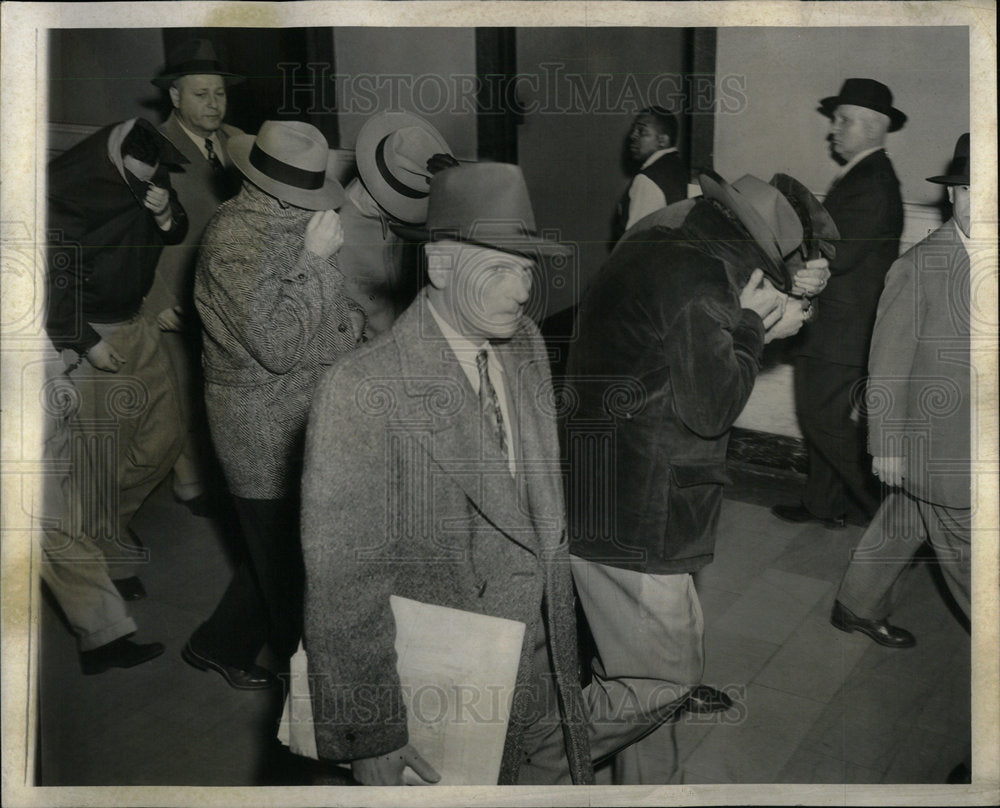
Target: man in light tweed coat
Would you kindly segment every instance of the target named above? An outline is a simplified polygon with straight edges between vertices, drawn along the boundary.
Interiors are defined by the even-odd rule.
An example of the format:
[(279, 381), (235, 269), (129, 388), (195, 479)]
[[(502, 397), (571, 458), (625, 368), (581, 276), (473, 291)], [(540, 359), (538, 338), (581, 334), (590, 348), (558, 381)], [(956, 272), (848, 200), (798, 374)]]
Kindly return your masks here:
[[(565, 248), (535, 237), (533, 216), (520, 169), (506, 164), (474, 164), (445, 169), (431, 179), (428, 224), (433, 240), (427, 245), (429, 285), (385, 335), (342, 360), (320, 385), (310, 417), (303, 482), (303, 551), (306, 568), (305, 638), (309, 659), (317, 748), (320, 758), (351, 763), (355, 779), (370, 785), (401, 784), (405, 765), (431, 783), (439, 777), (410, 743), (394, 648), (396, 630), (390, 595), (522, 622), (526, 627), (499, 777), (500, 784), (585, 783), (592, 780), (575, 645), (576, 638), (557, 444), (546, 353), (536, 326), (523, 314), (531, 287), (532, 255), (565, 254)], [(489, 694), (473, 693), (474, 708), (489, 710)]]
[(297, 524), (302, 438), (313, 390), (324, 369), (357, 344), (351, 313), (359, 308), (343, 293), (344, 277), (331, 260), (343, 241), (336, 209), (343, 202), (343, 188), (326, 174), (329, 147), (319, 130), (306, 123), (266, 121), (257, 136), (237, 135), (228, 140), (229, 155), (246, 179), (239, 194), (221, 206), (207, 228), (195, 278), (195, 302), (205, 330), (203, 360), (207, 412), (213, 441), (233, 499), (247, 553), (213, 615), (197, 629), (182, 652), (186, 661), (197, 668), (219, 672), (231, 686), (240, 689), (263, 689), (277, 684), (275, 676), (254, 662), (266, 640), (280, 663), (296, 651), (301, 632), (301, 555)]

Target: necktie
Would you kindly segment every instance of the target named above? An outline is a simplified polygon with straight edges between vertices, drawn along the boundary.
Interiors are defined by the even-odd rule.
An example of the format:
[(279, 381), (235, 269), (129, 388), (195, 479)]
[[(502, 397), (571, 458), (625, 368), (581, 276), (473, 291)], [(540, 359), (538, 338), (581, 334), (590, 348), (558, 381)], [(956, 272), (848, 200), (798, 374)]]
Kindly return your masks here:
[(219, 158), (214, 149), (214, 144), (210, 138), (205, 138), (205, 148), (207, 152), (207, 158), (210, 165), (215, 173), (219, 174), (224, 172), (224, 168)]
[(488, 355), (485, 349), (480, 349), (477, 354), (476, 361), (480, 385), (479, 390), (480, 408), (488, 428), (495, 436), (502, 454), (507, 457), (508, 451), (503, 418), (496, 391), (489, 377), (488, 370)]

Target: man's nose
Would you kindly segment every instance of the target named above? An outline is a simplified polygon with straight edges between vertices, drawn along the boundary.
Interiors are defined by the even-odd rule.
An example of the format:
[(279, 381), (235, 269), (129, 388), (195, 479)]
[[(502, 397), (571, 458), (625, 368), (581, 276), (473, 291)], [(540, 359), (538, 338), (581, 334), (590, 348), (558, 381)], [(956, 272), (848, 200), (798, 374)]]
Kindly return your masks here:
[(532, 284), (532, 274), (530, 269), (525, 268), (517, 271), (513, 285), (514, 288), (513, 293), (514, 299), (520, 304), (525, 303), (529, 297)]

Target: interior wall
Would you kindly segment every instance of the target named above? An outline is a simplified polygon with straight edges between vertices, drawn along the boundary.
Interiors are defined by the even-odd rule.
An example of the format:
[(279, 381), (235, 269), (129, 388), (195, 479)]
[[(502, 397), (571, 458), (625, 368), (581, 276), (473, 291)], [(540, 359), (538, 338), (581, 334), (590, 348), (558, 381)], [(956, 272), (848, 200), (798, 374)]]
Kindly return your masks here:
[[(579, 249), (579, 286), (585, 287), (607, 256), (614, 207), (629, 182), (623, 150), (633, 117), (643, 106), (658, 103), (675, 108), (680, 104), (684, 58), (684, 28), (518, 28), (516, 42), (518, 71), (524, 76), (518, 83), (518, 97), (527, 109), (518, 131), (518, 156), (530, 191), (538, 226), (556, 230), (560, 238), (575, 243)], [(551, 288), (547, 309), (550, 314), (572, 303), (572, 287)]]
[(336, 67), (341, 148), (353, 150), (360, 127), (374, 113), (386, 110), (410, 111), (421, 115), (437, 127), (459, 159), (475, 160), (477, 153), (474, 80), (476, 75), (475, 32), (473, 28), (365, 28), (339, 27), (334, 29), (334, 55)]
[(160, 93), (149, 81), (165, 61), (161, 29), (65, 29), (50, 31), (49, 52), (50, 80), (48, 120), (57, 123), (92, 126), (100, 126), (140, 115), (158, 120), (153, 113), (159, 102)]
[(820, 98), (836, 95), (845, 77), (871, 77), (888, 85), (894, 94), (894, 105), (910, 117), (903, 129), (888, 136), (887, 149), (900, 179), (904, 202), (930, 206), (942, 201), (942, 187), (925, 182), (925, 177), (942, 172), (947, 164), (958, 136), (969, 129), (970, 88), (968, 30), (960, 27), (902, 28), (722, 28), (718, 29), (717, 82), (744, 87), (745, 101), (731, 110), (719, 109), (715, 131), (715, 169), (729, 180), (750, 172), (767, 179), (779, 170), (792, 174), (816, 193), (825, 193), (837, 169), (827, 148), (828, 119), (816, 111)]

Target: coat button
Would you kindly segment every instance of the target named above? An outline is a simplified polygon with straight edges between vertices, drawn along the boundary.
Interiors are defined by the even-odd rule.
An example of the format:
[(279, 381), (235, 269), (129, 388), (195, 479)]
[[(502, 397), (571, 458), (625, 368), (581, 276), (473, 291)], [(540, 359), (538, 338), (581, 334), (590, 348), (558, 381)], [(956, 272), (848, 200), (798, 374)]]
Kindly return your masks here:
[(299, 281), (303, 281), (306, 279), (306, 275), (304, 273), (300, 273), (296, 276)]
[(343, 332), (347, 331), (347, 325), (342, 323), (338, 327), (338, 331)]

